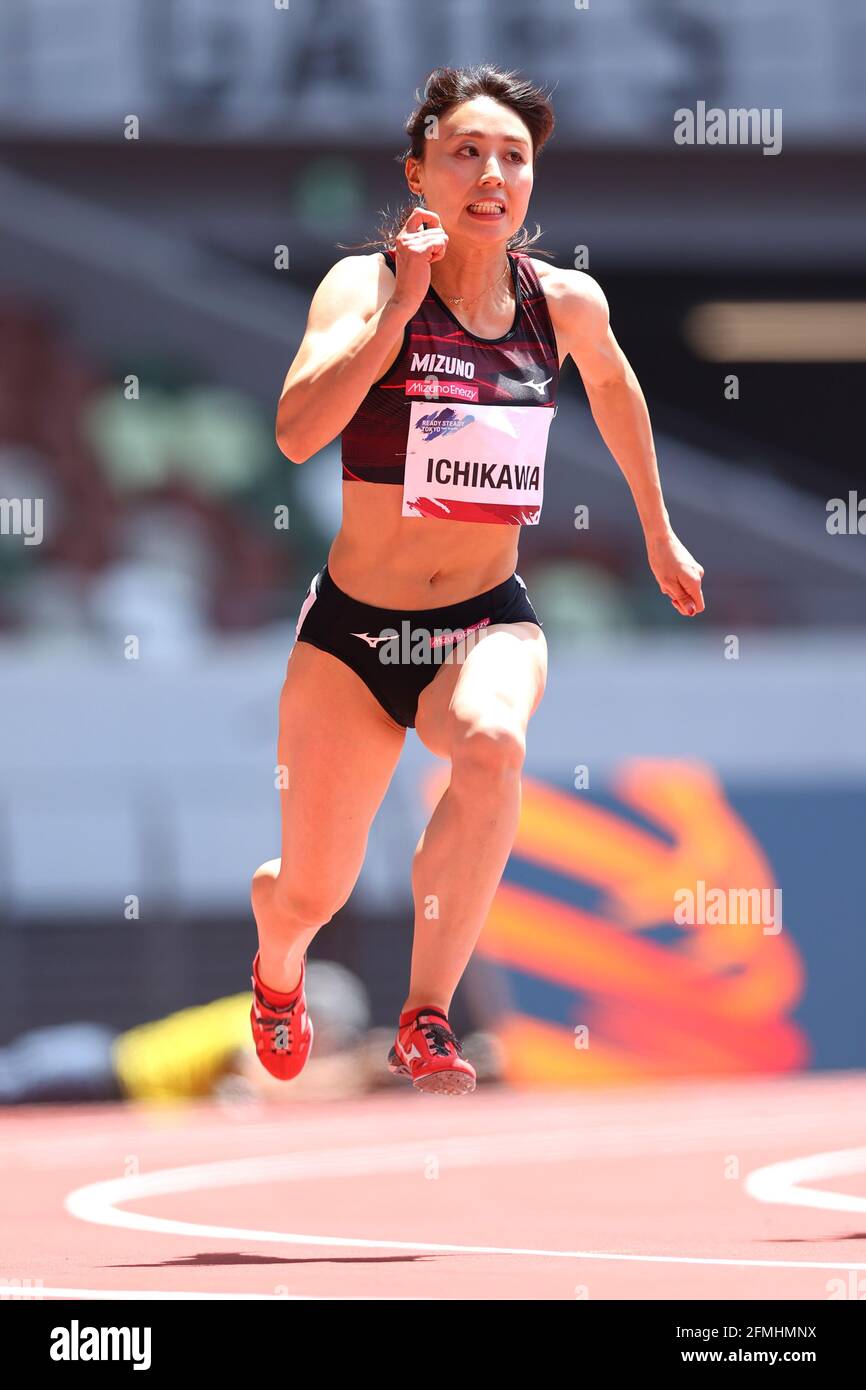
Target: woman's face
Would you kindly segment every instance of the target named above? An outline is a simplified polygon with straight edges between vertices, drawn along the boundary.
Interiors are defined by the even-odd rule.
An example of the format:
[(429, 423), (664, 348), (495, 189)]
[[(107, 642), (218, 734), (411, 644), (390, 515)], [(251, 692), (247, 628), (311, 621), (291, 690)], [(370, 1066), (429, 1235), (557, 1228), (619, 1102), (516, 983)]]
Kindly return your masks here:
[[(448, 235), (480, 242), (504, 243), (524, 222), (533, 185), (533, 154), (530, 132), (517, 113), (485, 95), (452, 107), (432, 128), (426, 141), (423, 162), (407, 158), (406, 173), (411, 190), (422, 195), (422, 204), (437, 212)], [(472, 205), (492, 201), (500, 205), (500, 211), (474, 209)]]

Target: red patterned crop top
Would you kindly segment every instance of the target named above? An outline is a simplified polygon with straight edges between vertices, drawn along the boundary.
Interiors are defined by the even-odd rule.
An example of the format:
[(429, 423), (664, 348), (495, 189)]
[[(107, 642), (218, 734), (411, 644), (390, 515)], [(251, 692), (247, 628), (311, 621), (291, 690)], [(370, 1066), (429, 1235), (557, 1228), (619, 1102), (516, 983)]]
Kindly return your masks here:
[[(511, 329), (498, 339), (484, 339), (464, 328), (432, 286), (405, 329), (400, 352), (390, 369), (371, 389), (342, 433), (342, 474), (343, 480), (402, 486), (402, 516), (527, 525), (537, 524), (541, 512), (547, 436), (555, 412), (559, 367), (556, 339), (547, 303), (536, 269), (527, 254), (508, 253), (517, 308)], [(387, 265), (395, 271), (394, 253), (384, 252)]]

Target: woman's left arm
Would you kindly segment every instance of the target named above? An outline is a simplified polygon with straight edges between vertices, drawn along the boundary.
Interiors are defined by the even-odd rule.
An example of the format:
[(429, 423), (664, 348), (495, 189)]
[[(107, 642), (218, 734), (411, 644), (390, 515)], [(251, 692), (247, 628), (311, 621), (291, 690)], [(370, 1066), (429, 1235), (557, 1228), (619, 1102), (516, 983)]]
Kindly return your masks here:
[(705, 571), (674, 534), (664, 502), (647, 405), (637, 378), (610, 329), (608, 302), (597, 282), (584, 272), (550, 267), (543, 283), (559, 343), (574, 360), (583, 381), (595, 422), (605, 443), (628, 482), (643, 530), (649, 564), (662, 592), (667, 595), (678, 612), (689, 617), (704, 610), (701, 580)]

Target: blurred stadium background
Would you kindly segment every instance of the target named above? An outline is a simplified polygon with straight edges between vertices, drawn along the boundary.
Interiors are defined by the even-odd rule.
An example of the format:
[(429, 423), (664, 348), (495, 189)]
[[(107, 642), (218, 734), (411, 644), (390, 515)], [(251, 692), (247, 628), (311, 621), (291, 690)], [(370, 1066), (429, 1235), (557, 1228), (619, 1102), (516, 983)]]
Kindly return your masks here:
[[(558, 126), (538, 165), (531, 213), (558, 265), (582, 264), (607, 292), (613, 325), (647, 395), (672, 524), (705, 568), (706, 616), (684, 624), (655, 590), (627, 487), (596, 433), (573, 363), (564, 369), (541, 526), (523, 534), (520, 570), (545, 624), (551, 655), (548, 693), (531, 729), (521, 832), (479, 952), (460, 990), (451, 1021), (500, 1035), (507, 1075), (529, 1082), (861, 1066), (866, 1062), (862, 976), (863, 832), (866, 825), (866, 537), (828, 532), (828, 502), (865, 487), (861, 408), (866, 339), (866, 11), (858, 0), (553, 0), (442, 0), (429, 8), (391, 0), (276, 0), (4, 0), (0, 31), (0, 498), (43, 498), (43, 539), (33, 544), (7, 523), (0, 538), (0, 901), (0, 1043), (39, 1023), (90, 1020), (120, 1029), (245, 989), (256, 938), (247, 895), (252, 869), (278, 852), (277, 700), (302, 596), (339, 523), (339, 440), (297, 469), (273, 442), (274, 408), (316, 283), (348, 244), (372, 234), (381, 208), (402, 203), (404, 123), (431, 67), (494, 60), (552, 88)], [(313, 957), (346, 965), (366, 985), (374, 1024), (390, 1028), (404, 995), (411, 931), (410, 862), (440, 771), (411, 733), (353, 899), (316, 941)], [(701, 880), (724, 888), (778, 886), (784, 894), (784, 930), (676, 927), (673, 892)], [(783, 149), (675, 144), (673, 112), (696, 105), (782, 109)], [(590, 1048), (573, 1046), (577, 1026), (590, 1028)], [(575, 529), (575, 508), (588, 507), (589, 528)]]

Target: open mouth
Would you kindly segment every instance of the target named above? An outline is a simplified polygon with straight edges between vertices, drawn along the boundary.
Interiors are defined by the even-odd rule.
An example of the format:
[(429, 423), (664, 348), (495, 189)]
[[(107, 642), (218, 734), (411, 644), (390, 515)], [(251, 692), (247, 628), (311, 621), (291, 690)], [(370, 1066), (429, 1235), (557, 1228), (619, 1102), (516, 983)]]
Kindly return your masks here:
[(471, 203), (467, 207), (467, 211), (475, 216), (495, 218), (500, 217), (505, 215), (505, 207), (503, 203), (496, 199), (486, 199)]

